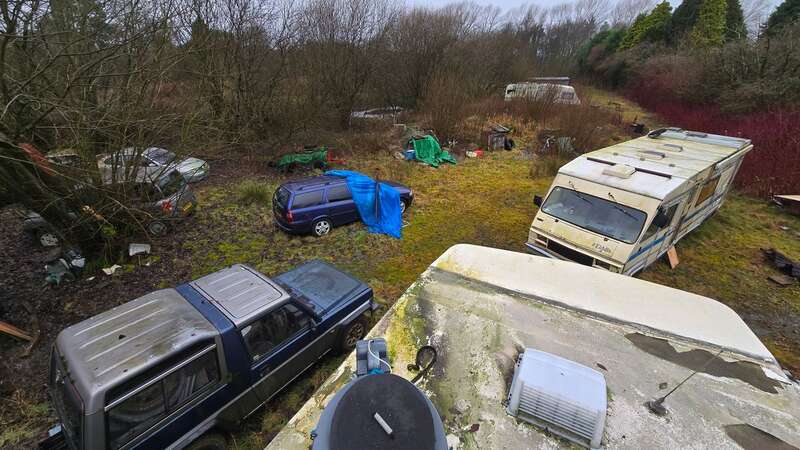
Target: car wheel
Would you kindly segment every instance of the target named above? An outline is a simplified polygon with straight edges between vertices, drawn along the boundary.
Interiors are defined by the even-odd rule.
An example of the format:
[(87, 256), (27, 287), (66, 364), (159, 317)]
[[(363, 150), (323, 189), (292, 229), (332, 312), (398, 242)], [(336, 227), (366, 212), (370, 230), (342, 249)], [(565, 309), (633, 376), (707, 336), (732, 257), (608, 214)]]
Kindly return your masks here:
[(59, 240), (58, 236), (54, 233), (49, 231), (38, 231), (36, 234), (36, 238), (40, 245), (44, 247), (55, 247), (59, 245)]
[(160, 220), (154, 220), (147, 225), (147, 231), (150, 235), (157, 236), (163, 236), (168, 230), (167, 224)]
[(332, 223), (327, 219), (321, 219), (316, 221), (313, 226), (312, 231), (315, 236), (320, 237), (325, 235), (329, 233), (332, 228)]
[(401, 199), (400, 204), (400, 209), (401, 215), (404, 214), (407, 208), (407, 205), (406, 201)]
[(366, 334), (366, 326), (360, 318), (350, 323), (343, 331), (338, 345), (340, 353), (345, 353), (351, 351), (356, 345), (357, 341), (363, 339)]
[(209, 433), (202, 436), (191, 444), (187, 449), (190, 450), (224, 450), (229, 446), (224, 435), (214, 432), (213, 433)]

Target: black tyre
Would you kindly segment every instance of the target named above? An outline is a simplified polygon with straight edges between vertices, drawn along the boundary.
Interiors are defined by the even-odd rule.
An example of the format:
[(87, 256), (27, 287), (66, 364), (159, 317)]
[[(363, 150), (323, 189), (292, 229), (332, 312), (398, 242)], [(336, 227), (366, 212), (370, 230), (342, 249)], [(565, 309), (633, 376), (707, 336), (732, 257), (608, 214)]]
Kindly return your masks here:
[(406, 211), (408, 207), (408, 205), (406, 201), (401, 199), (400, 203), (400, 207), (401, 215), (403, 215)]
[(221, 433), (212, 432), (202, 436), (187, 447), (187, 450), (225, 450), (228, 446), (226, 438)]
[(35, 233), (35, 238), (38, 243), (43, 247), (54, 247), (58, 246), (60, 242), (58, 236), (54, 232), (46, 230), (37, 230)]
[(147, 226), (147, 231), (150, 235), (155, 236), (162, 236), (166, 234), (168, 230), (168, 225), (163, 221), (159, 220), (155, 220), (150, 222)]
[(312, 232), (315, 236), (320, 237), (326, 235), (330, 232), (333, 227), (332, 222), (328, 219), (322, 219), (315, 221), (312, 227)]
[(357, 341), (363, 339), (366, 334), (366, 326), (363, 319), (357, 319), (346, 326), (343, 330), (339, 338), (338, 349), (340, 353), (346, 353), (354, 349)]

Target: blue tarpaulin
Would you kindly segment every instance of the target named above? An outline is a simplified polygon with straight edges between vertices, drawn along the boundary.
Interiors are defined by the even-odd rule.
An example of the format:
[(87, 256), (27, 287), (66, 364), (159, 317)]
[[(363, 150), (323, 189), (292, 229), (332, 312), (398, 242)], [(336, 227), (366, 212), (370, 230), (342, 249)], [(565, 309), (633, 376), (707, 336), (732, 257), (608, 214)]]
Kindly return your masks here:
[[(378, 183), (368, 176), (358, 172), (342, 170), (325, 171), (326, 175), (346, 178), (347, 183), (362, 220), (367, 226), (369, 231), (373, 233), (382, 233), (400, 239), (401, 235), (402, 222), (400, 206), (400, 194), (394, 187), (384, 183)], [(376, 202), (376, 191), (378, 201)]]

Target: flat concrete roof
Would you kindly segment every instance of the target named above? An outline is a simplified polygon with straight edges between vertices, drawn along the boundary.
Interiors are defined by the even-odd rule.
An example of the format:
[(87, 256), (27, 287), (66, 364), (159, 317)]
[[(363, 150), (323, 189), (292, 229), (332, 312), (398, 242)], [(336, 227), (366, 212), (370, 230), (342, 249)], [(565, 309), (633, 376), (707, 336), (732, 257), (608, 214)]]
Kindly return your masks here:
[[(714, 300), (646, 282), (562, 261), (469, 245), (452, 246), (413, 284), (369, 333), (387, 338), (393, 373), (411, 379), (413, 375), (406, 366), (413, 361), (418, 347), (432, 344), (440, 354), (437, 364), (417, 386), (433, 401), (444, 422), (449, 444), (456, 449), (549, 449), (571, 446), (567, 442), (507, 415), (504, 404), (517, 355), (526, 348), (542, 350), (597, 370), (604, 375), (608, 388), (608, 414), (602, 445), (607, 448), (742, 448), (748, 441), (751, 448), (768, 448), (782, 442), (800, 448), (800, 387), (786, 378), (770, 353), (733, 311)], [(266, 448), (271, 449), (309, 449), (311, 433), (325, 404), (353, 375), (355, 362), (352, 353)], [(643, 404), (666, 393), (695, 370), (699, 371), (666, 400), (667, 417), (655, 416)]]

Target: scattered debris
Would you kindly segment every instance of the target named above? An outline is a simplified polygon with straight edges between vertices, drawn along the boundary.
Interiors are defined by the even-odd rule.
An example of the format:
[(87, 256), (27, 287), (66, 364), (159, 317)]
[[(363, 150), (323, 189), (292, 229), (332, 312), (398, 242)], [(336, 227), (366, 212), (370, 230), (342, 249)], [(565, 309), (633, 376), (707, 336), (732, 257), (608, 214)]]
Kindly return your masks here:
[(788, 275), (782, 274), (778, 274), (776, 275), (772, 275), (768, 277), (769, 280), (783, 287), (789, 286), (795, 284), (795, 279)]
[(29, 341), (33, 341), (33, 337), (29, 335), (24, 331), (5, 322), (0, 321), (0, 331), (11, 336), (24, 340)]
[(276, 167), (279, 171), (291, 173), (301, 168), (310, 168), (325, 169), (330, 162), (343, 163), (343, 160), (336, 160), (332, 159), (328, 148), (323, 146), (307, 146), (304, 152), (300, 153), (292, 153), (284, 155), (276, 162), (269, 165)]
[(484, 153), (482, 149), (477, 149), (473, 151), (466, 151), (466, 156), (472, 158), (480, 158), (484, 156)]
[(773, 263), (774, 267), (788, 275), (795, 278), (800, 278), (800, 263), (792, 260), (787, 257), (773, 248), (761, 249), (767, 260)]
[(636, 117), (631, 124), (631, 129), (634, 134), (643, 135), (647, 132), (647, 128), (646, 128), (645, 124), (638, 122), (638, 117)]
[(539, 140), (542, 144), (542, 145), (538, 153), (545, 154), (563, 153), (562, 154), (576, 153), (574, 145), (574, 138), (568, 136), (564, 136), (560, 130), (544, 130), (539, 135)]
[(796, 214), (800, 214), (800, 195), (774, 195), (771, 200), (778, 205), (785, 208), (790, 211)]
[(421, 137), (414, 136), (407, 142), (407, 149), (413, 149), (415, 153), (415, 159), (425, 163), (433, 167), (438, 167), (441, 163), (446, 162), (456, 164), (455, 158), (448, 152), (442, 149), (437, 139), (433, 135), (429, 134)]
[(151, 250), (151, 244), (141, 244), (131, 243), (129, 246), (129, 256), (133, 256), (141, 254), (149, 254)]
[(45, 270), (46, 274), (45, 281), (49, 284), (59, 285), (63, 281), (74, 281), (83, 269), (85, 265), (85, 259), (76, 249), (68, 249), (63, 254), (63, 256), (45, 265)]
[(486, 141), (488, 150), (495, 150), (499, 149), (512, 150), (516, 144), (513, 139), (508, 138), (508, 134), (512, 131), (508, 128), (498, 124), (494, 124), (489, 127), (488, 131), (485, 132)]
[(597, 364), (596, 362), (596, 366), (601, 369), (605, 371), (608, 371), (608, 369), (602, 364), (598, 362)]
[(678, 265), (680, 263), (676, 248), (672, 245), (667, 252), (668, 259), (671, 269), (675, 269)]
[(119, 264), (115, 264), (111, 266), (106, 268), (102, 268), (102, 271), (107, 275), (113, 275), (116, 271), (122, 267), (123, 266), (117, 265)]

